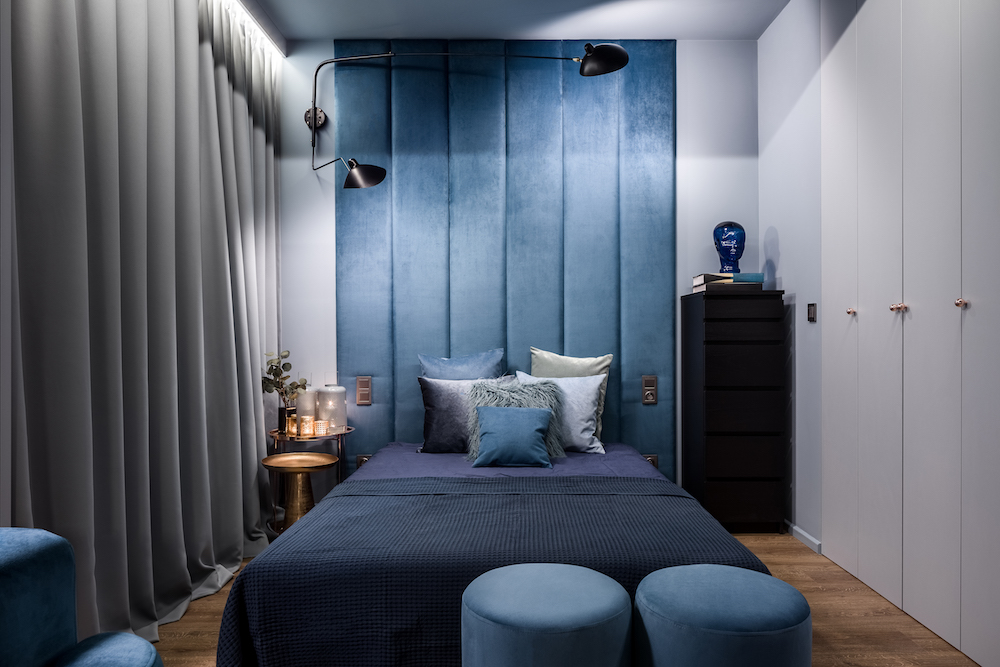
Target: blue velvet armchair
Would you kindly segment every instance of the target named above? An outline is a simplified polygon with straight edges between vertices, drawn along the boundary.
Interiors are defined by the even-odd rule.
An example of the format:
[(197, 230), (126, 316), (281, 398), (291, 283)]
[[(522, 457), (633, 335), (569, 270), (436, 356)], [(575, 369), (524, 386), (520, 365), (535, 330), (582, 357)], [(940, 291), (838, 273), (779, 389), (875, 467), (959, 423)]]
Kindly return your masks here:
[(68, 541), (44, 530), (17, 528), (0, 528), (0, 657), (0, 662), (21, 667), (97, 667), (162, 667), (162, 661), (155, 649), (148, 641), (129, 633), (119, 632), (100, 633), (77, 643), (74, 553)]

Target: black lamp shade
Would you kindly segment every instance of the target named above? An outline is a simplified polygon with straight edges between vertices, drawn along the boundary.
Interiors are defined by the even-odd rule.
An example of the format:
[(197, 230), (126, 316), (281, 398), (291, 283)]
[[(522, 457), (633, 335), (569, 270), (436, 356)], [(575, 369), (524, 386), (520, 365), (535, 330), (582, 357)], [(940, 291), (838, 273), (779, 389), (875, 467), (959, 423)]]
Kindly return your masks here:
[(377, 185), (383, 181), (387, 173), (385, 169), (380, 166), (360, 164), (353, 158), (348, 161), (349, 171), (344, 183), (344, 188), (367, 188)]
[(608, 43), (594, 46), (588, 42), (585, 46), (586, 53), (581, 62), (580, 71), (581, 76), (595, 76), (619, 70), (626, 66), (629, 60), (628, 52), (620, 45)]

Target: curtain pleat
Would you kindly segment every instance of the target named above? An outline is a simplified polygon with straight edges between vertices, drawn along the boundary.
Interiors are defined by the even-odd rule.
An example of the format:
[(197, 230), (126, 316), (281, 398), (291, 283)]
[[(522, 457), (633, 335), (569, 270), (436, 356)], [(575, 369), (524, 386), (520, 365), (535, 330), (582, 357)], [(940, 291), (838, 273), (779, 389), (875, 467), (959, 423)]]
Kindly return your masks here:
[(15, 525), (42, 527), (69, 538), (76, 553), (79, 635), (125, 629), (155, 640), (158, 624), (178, 619), (191, 599), (219, 590), (243, 560), (267, 546), (263, 511), (270, 506), (268, 478), (259, 462), (265, 454), (264, 408), (259, 379), (263, 347), (274, 348), (277, 338), (276, 170), (279, 59), (219, 0), (14, 0), (12, 8), (16, 219), (13, 508)]

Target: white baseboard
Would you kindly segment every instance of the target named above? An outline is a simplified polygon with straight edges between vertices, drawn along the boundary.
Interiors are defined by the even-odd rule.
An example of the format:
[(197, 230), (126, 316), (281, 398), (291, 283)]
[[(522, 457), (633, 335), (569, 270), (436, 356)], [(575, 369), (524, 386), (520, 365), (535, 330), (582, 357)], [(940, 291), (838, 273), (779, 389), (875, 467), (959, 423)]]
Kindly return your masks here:
[(812, 550), (818, 554), (822, 554), (821, 546), (821, 542), (811, 535), (797, 526), (786, 520), (789, 531), (792, 535)]

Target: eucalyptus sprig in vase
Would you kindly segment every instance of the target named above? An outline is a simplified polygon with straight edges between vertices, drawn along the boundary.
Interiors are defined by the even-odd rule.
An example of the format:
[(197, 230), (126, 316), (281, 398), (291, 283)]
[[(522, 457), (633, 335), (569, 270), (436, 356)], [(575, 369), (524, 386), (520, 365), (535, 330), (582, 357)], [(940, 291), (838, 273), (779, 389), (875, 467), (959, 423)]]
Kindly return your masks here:
[(288, 417), (295, 414), (295, 407), (291, 404), (297, 396), (305, 392), (307, 388), (307, 382), (305, 378), (300, 378), (296, 381), (288, 382), (292, 377), (288, 374), (293, 366), (287, 360), (291, 353), (287, 349), (277, 354), (270, 352), (266, 353), (266, 365), (262, 379), (262, 387), (264, 392), (269, 393), (277, 392), (283, 404), (279, 406), (278, 425), (278, 432), (282, 434), (286, 433)]

